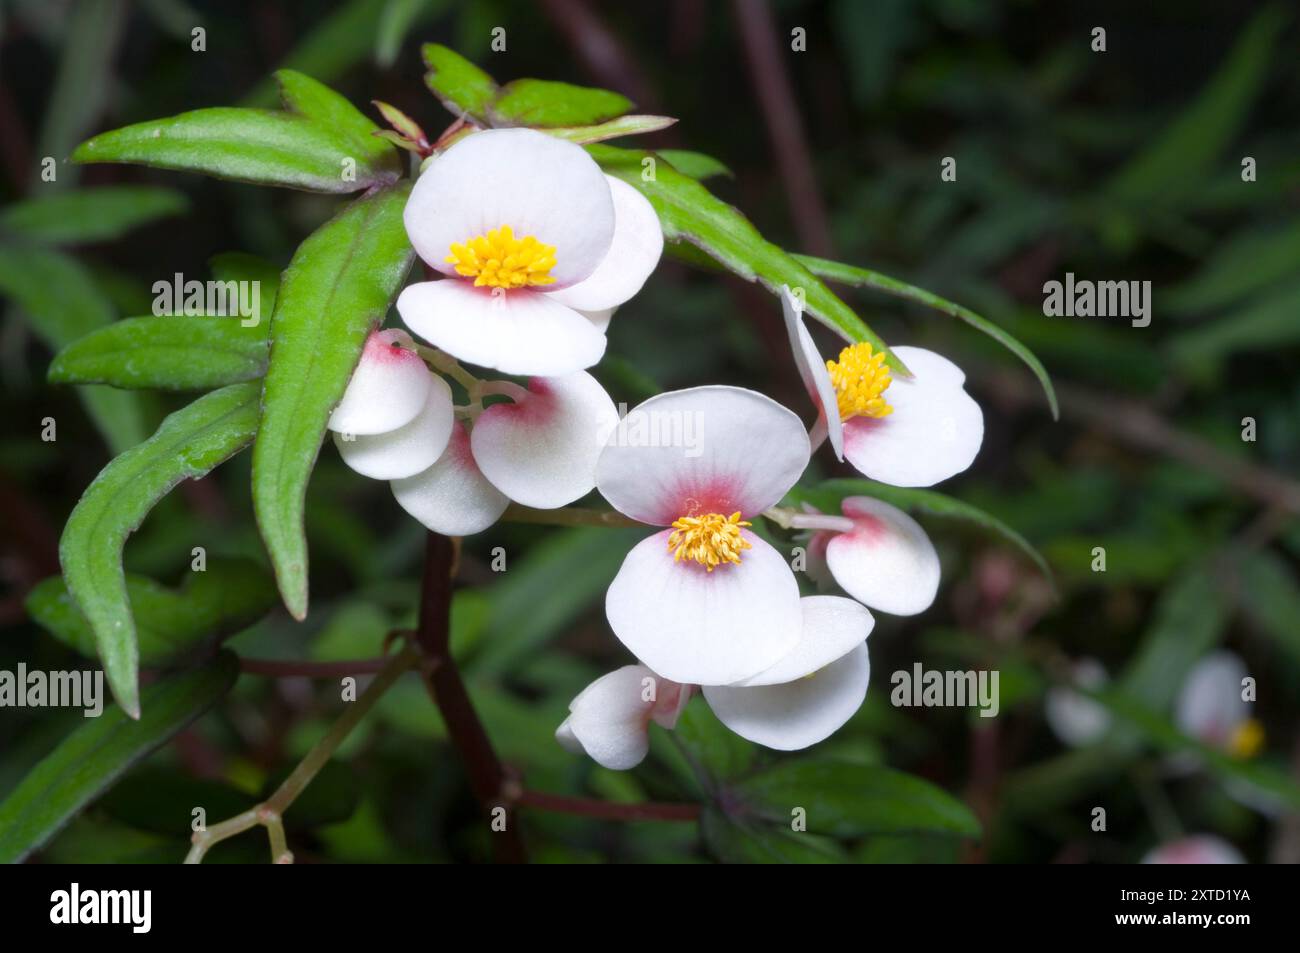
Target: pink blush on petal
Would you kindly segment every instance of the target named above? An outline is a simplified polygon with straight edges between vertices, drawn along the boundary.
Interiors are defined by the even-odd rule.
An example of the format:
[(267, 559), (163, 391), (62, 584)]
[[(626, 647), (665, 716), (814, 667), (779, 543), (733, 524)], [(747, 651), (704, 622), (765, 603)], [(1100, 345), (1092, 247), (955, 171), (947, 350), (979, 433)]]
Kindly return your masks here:
[(406, 362), (423, 363), (422, 358), (413, 350), (414, 342), (406, 333), (398, 329), (372, 332), (366, 341), (363, 352), (363, 360), (381, 365), (394, 365)]

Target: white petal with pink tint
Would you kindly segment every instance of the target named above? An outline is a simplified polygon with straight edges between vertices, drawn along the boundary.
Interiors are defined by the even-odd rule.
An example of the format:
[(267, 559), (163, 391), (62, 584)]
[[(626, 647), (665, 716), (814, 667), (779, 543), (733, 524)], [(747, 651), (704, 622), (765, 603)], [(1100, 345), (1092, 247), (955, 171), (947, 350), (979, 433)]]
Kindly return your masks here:
[(469, 438), (461, 424), (454, 425), (446, 451), (430, 468), (409, 478), (392, 481), (391, 487), (398, 504), (429, 530), (449, 536), (463, 536), (480, 532), (495, 523), (508, 505), (509, 500), (482, 475), (472, 456)]
[(719, 720), (734, 732), (751, 741), (778, 750), (799, 750), (824, 740), (845, 724), (861, 706), (868, 688), (870, 668), (866, 643), (861, 642), (847, 654), (811, 675), (786, 683), (751, 687), (731, 686), (703, 687), (703, 694)]
[(397, 299), (397, 308), (405, 324), (420, 337), (462, 361), (512, 374), (557, 376), (581, 370), (598, 362), (607, 346), (605, 336), (593, 322), (576, 311), (535, 290), (475, 288), (470, 281), (445, 279), (409, 285)]
[(579, 372), (561, 377), (535, 378), (529, 382), (529, 397), (517, 403), (499, 403), (488, 407), (479, 417), (470, 436), (474, 457), (486, 478), (513, 500), (531, 507), (547, 509), (564, 506), (594, 489), (596, 464), (606, 438), (618, 423), (617, 411), (609, 396), (591, 374)]
[(801, 599), (802, 623), (799, 640), (793, 649), (772, 666), (755, 675), (736, 683), (737, 687), (762, 686), (792, 682), (816, 672), (846, 655), (867, 639), (874, 626), (874, 618), (866, 608), (854, 600), (835, 596), (809, 596)]
[(345, 463), (356, 472), (373, 479), (390, 480), (413, 476), (433, 465), (446, 449), (451, 435), (454, 419), (451, 389), (443, 379), (435, 375), (423, 409), (406, 425), (385, 433), (361, 436), (334, 433), (334, 441)]
[(669, 530), (645, 539), (630, 551), (608, 591), (605, 606), (612, 630), (632, 654), (661, 675), (677, 682), (696, 684), (729, 684), (759, 673), (793, 650), (799, 641), (802, 621), (798, 587), (791, 570), (777, 551), (748, 531), (741, 531), (753, 548), (743, 551), (740, 564), (725, 564), (710, 572), (694, 561), (675, 561), (668, 547)]
[(621, 513), (651, 524), (666, 525), (683, 516), (709, 513), (753, 515), (778, 502), (799, 478), (809, 461), (809, 439), (798, 416), (769, 398), (747, 389), (723, 386), (704, 386), (662, 394), (645, 401), (619, 422), (597, 464), (596, 483), (603, 496)]
[(414, 343), (407, 333), (399, 329), (372, 332), (366, 341), (357, 367), (342, 398), (331, 414), (328, 425), (331, 431), (360, 435), (378, 434), (395, 430), (412, 421), (425, 405), (434, 378), (422, 359), (414, 350)]
[(826, 548), (826, 563), (835, 580), (850, 596), (877, 610), (896, 615), (912, 615), (922, 612), (933, 603), (940, 579), (940, 562), (934, 546), (921, 526), (903, 511), (883, 501), (868, 497), (847, 497), (842, 502), (842, 513), (853, 520), (856, 528), (852, 532), (838, 533), (831, 537)]
[(1148, 853), (1142, 860), (1141, 864), (1245, 864), (1246, 860), (1239, 850), (1227, 842), (1212, 835), (1193, 835), (1178, 840), (1165, 843)]
[[(1104, 705), (1070, 685), (1057, 685), (1048, 690), (1045, 700), (1045, 717), (1050, 727), (1060, 740), (1071, 746), (1084, 746), (1101, 738), (1111, 726), (1111, 715)], [(1109, 681), (1107, 672), (1096, 659), (1084, 658), (1075, 662), (1072, 667), (1073, 680), (1081, 687), (1096, 690), (1103, 688)]]
[(782, 287), (783, 313), (795, 362), (801, 378), (822, 419), (826, 422), (827, 436), (838, 459), (843, 460), (843, 426), (839, 416), (837, 396), (828, 370), (804, 322), (799, 303), (787, 286)]
[(1211, 746), (1224, 747), (1229, 744), (1240, 725), (1250, 718), (1250, 703), (1242, 698), (1242, 680), (1248, 676), (1245, 665), (1236, 654), (1222, 650), (1209, 654), (1194, 666), (1184, 682), (1177, 701), (1176, 723), (1184, 733)]
[(479, 131), (458, 142), (431, 162), (416, 182), (404, 212), (404, 223), (413, 246), (423, 260), (448, 276), (455, 275), (454, 267), (445, 261), (453, 244), (459, 244), (508, 224), (517, 238), (531, 237), (556, 248), (556, 264), (550, 273), (557, 283), (545, 287), (557, 289), (588, 277), (597, 267), (609, 249), (614, 234), (614, 203), (607, 180), (593, 159), (579, 146), (527, 128)]
[(615, 222), (612, 242), (607, 253), (595, 270), (586, 278), (566, 288), (551, 293), (555, 299), (568, 306), (586, 312), (618, 307), (636, 294), (657, 265), (663, 250), (663, 237), (660, 223), (651, 204), (636, 188), (617, 178), (606, 176), (614, 205)]
[(648, 749), (648, 725), (655, 702), (657, 679), (644, 665), (627, 665), (599, 678), (580, 693), (570, 705), (570, 715), (557, 731), (557, 739), (572, 749), (565, 736), (577, 742), (583, 751), (604, 767), (615, 770), (625, 770), (634, 767), (644, 759)]
[(894, 411), (884, 418), (854, 417), (844, 422), (844, 455), (855, 468), (868, 477), (896, 486), (915, 487), (931, 486), (968, 468), (977, 454), (983, 439), (983, 416), (978, 404), (963, 390), (964, 375), (956, 365), (936, 353), (913, 347), (894, 347), (893, 351), (915, 375), (910, 379), (894, 376), (884, 396)]

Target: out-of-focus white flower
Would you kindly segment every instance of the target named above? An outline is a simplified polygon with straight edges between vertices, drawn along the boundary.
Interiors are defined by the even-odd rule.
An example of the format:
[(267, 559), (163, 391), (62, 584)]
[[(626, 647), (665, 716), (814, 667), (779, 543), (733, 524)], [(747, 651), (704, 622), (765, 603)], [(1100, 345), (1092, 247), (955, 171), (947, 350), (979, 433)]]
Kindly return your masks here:
[[(1111, 725), (1111, 714), (1102, 704), (1071, 686), (1059, 685), (1047, 690), (1045, 702), (1045, 716), (1049, 726), (1061, 741), (1070, 746), (1085, 746), (1097, 740), (1107, 732)], [(1103, 688), (1109, 680), (1106, 670), (1095, 658), (1082, 658), (1073, 663), (1072, 672), (1074, 682), (1082, 687), (1095, 690)]]
[(604, 327), (612, 310), (636, 294), (659, 260), (663, 242), (661, 226), (650, 203), (631, 185), (603, 174), (582, 147), (530, 129), (500, 129), (472, 133), (432, 160), (416, 182), (403, 214), (407, 233), (421, 259), (448, 277), (407, 286), (396, 303), (400, 315), (416, 334), (460, 360), (512, 374), (560, 376), (594, 365), (605, 351)]
[(1251, 716), (1251, 705), (1243, 697), (1243, 680), (1248, 676), (1244, 662), (1232, 652), (1222, 650), (1206, 655), (1190, 672), (1180, 691), (1176, 708), (1176, 723), (1183, 732), (1208, 746), (1216, 748), (1239, 758), (1249, 758), (1258, 753), (1264, 743), (1263, 726)]
[[(821, 583), (834, 581), (849, 595), (873, 609), (899, 616), (915, 615), (927, 609), (934, 601), (940, 579), (940, 562), (935, 548), (922, 527), (905, 512), (881, 500), (869, 497), (846, 497), (841, 504), (842, 515), (849, 520), (852, 528), (843, 531), (820, 530), (812, 534), (807, 546), (809, 574)], [(810, 506), (804, 508), (810, 513), (818, 512)]]
[(835, 360), (824, 362), (803, 321), (800, 303), (787, 287), (782, 289), (783, 308), (796, 366), (820, 414), (814, 433), (827, 435), (838, 458), (847, 460), (863, 475), (899, 487), (928, 487), (965, 470), (974, 461), (983, 439), (983, 417), (979, 407), (964, 389), (965, 374), (948, 359), (925, 349), (902, 346), (891, 349), (913, 374), (911, 378), (894, 379), (883, 354), (864, 341), (844, 348)]
[[(801, 624), (793, 648), (769, 668), (734, 685), (702, 687), (704, 698), (724, 725), (747, 739), (776, 750), (798, 750), (820, 742), (838, 730), (860, 707), (867, 693), (870, 671), (866, 642), (875, 622), (868, 610), (853, 600), (828, 595), (802, 598), (800, 605)], [(644, 665), (628, 665), (597, 680), (572, 701), (569, 718), (557, 729), (557, 737), (570, 751), (587, 754), (607, 768), (626, 769), (640, 763), (648, 749), (648, 723), (652, 720), (671, 730), (694, 689), (658, 677)]]
[(1233, 846), (1225, 841), (1212, 835), (1194, 835), (1161, 844), (1142, 858), (1142, 864), (1246, 864), (1244, 856)]
[(776, 503), (795, 484), (808, 462), (810, 447), (802, 424), (793, 413), (759, 393), (735, 387), (709, 386), (661, 394), (641, 404), (618, 423), (596, 465), (596, 486), (615, 509), (641, 522), (665, 528), (631, 549), (607, 593), (606, 612), (614, 632), (636, 657), (666, 678), (689, 684), (731, 684), (766, 670), (795, 647), (801, 626), (798, 584), (781, 554), (748, 530), (748, 519)]

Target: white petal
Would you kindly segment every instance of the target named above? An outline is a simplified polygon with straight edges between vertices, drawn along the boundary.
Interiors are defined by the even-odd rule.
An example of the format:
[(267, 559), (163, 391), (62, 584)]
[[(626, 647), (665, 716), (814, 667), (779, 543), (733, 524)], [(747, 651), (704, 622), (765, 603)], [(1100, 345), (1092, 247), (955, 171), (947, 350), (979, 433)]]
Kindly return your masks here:
[(675, 562), (667, 544), (670, 533), (665, 530), (642, 541), (630, 551), (607, 593), (606, 610), (612, 630), (628, 649), (654, 671), (673, 681), (694, 684), (730, 684), (765, 670), (791, 651), (799, 640), (802, 621), (797, 582), (779, 553), (752, 533), (743, 532), (753, 548), (743, 552), (740, 564), (726, 564), (710, 572), (694, 561)]
[(1228, 745), (1239, 726), (1250, 718), (1250, 703), (1242, 698), (1242, 681), (1247, 675), (1245, 665), (1236, 654), (1226, 651), (1216, 651), (1206, 656), (1192, 669), (1183, 685), (1177, 702), (1176, 723), (1184, 733), (1209, 745), (1220, 747)]
[(828, 438), (838, 459), (844, 460), (843, 440), (843, 426), (839, 414), (836, 393), (824, 360), (821, 356), (805, 324), (797, 301), (786, 285), (782, 287), (783, 312), (794, 359), (801, 378), (821, 417), (826, 420)]
[(862, 704), (868, 687), (870, 671), (866, 642), (862, 642), (846, 655), (812, 675), (789, 683), (750, 687), (729, 686), (703, 687), (703, 694), (720, 721), (734, 732), (751, 741), (778, 750), (798, 750), (823, 741), (849, 720)]
[(582, 755), (587, 753), (572, 731), (570, 719), (566, 718), (556, 730), (555, 735), (557, 740), (563, 748), (573, 754)]
[[(625, 770), (634, 767), (643, 760), (648, 750), (648, 724), (654, 704), (657, 678), (644, 665), (627, 665), (599, 678), (580, 693), (570, 705), (571, 714), (563, 725), (587, 754), (604, 767), (615, 770)], [(557, 738), (564, 742), (557, 730)]]
[(598, 462), (595, 482), (601, 493), (619, 511), (638, 520), (664, 526), (685, 515), (712, 513), (753, 515), (778, 502), (803, 473), (811, 454), (807, 435), (797, 416), (773, 400), (750, 390), (723, 386), (705, 386), (661, 394), (643, 402), (620, 422)]
[(617, 408), (599, 383), (586, 371), (560, 377), (531, 379), (528, 398), (518, 403), (499, 403), (486, 408), (475, 424), (470, 438), (474, 456), (484, 475), (512, 500), (531, 507), (547, 509), (561, 507), (589, 493), (595, 486), (595, 466), (607, 436), (618, 423)]
[(365, 343), (359, 363), (340, 402), (334, 409), (328, 422), (329, 430), (357, 435), (380, 434), (398, 429), (413, 420), (425, 405), (433, 377), (423, 360), (413, 349), (415, 344), (407, 333), (399, 329), (371, 332)]
[(614, 203), (615, 222), (612, 242), (606, 255), (594, 272), (581, 281), (561, 290), (550, 292), (555, 299), (572, 308), (583, 311), (596, 311), (620, 306), (636, 294), (657, 265), (663, 250), (663, 237), (660, 223), (651, 204), (636, 188), (617, 178), (606, 176)]
[(892, 350), (915, 373), (912, 379), (894, 377), (884, 396), (894, 411), (884, 418), (854, 417), (844, 423), (844, 454), (851, 464), (867, 477), (896, 486), (915, 487), (931, 486), (968, 468), (977, 454), (983, 439), (983, 415), (978, 405), (963, 389), (964, 374), (948, 360), (932, 352), (914, 347), (897, 347)]
[(462, 424), (456, 422), (446, 451), (430, 468), (412, 477), (392, 481), (391, 487), (395, 497), (404, 510), (429, 529), (448, 536), (463, 536), (480, 532), (495, 523), (508, 505), (508, 499), (483, 476), (472, 456), (469, 438)]
[[(1060, 740), (1070, 746), (1083, 746), (1098, 740), (1110, 728), (1111, 718), (1108, 710), (1099, 702), (1070, 686), (1058, 685), (1048, 690), (1045, 701), (1045, 717), (1050, 727)], [(1100, 689), (1108, 683), (1108, 674), (1096, 659), (1085, 658), (1073, 663), (1072, 672), (1075, 682), (1089, 689)]]
[(386, 433), (357, 437), (335, 432), (334, 441), (346, 464), (359, 473), (373, 479), (390, 480), (409, 477), (427, 469), (435, 463), (447, 447), (454, 422), (452, 395), (449, 385), (440, 377), (434, 375), (424, 408), (408, 424)]
[(1161, 845), (1147, 854), (1142, 860), (1142, 864), (1243, 864), (1247, 861), (1236, 848), (1220, 838), (1210, 835), (1194, 835)]
[(580, 146), (528, 129), (487, 130), (467, 136), (432, 161), (416, 182), (403, 214), (409, 239), (422, 259), (445, 274), (455, 275), (453, 266), (445, 262), (451, 247), (508, 224), (517, 238), (531, 237), (556, 248), (553, 289), (578, 282), (592, 273), (610, 248), (614, 229), (614, 202), (603, 172)]
[(802, 623), (800, 638), (794, 649), (769, 668), (735, 684), (745, 687), (781, 684), (804, 678), (846, 655), (867, 639), (874, 625), (874, 618), (866, 608), (854, 600), (835, 596), (809, 596), (801, 599)]
[(827, 544), (826, 562), (835, 580), (847, 593), (870, 607), (895, 615), (912, 615), (922, 612), (934, 602), (940, 578), (940, 562), (934, 546), (921, 526), (902, 510), (880, 500), (868, 497), (848, 497), (843, 500), (841, 512), (855, 522), (855, 531), (835, 534)]
[(444, 280), (411, 284), (399, 296), (396, 307), (407, 325), (420, 337), (462, 361), (512, 374), (557, 376), (581, 370), (598, 362), (607, 346), (604, 334), (588, 318), (542, 294), (526, 289), (510, 290), (478, 288), (463, 280)]
[(579, 313), (589, 320), (595, 327), (603, 333), (607, 333), (612, 317), (617, 308), (612, 307), (604, 309), (591, 311), (583, 310), (579, 310)]

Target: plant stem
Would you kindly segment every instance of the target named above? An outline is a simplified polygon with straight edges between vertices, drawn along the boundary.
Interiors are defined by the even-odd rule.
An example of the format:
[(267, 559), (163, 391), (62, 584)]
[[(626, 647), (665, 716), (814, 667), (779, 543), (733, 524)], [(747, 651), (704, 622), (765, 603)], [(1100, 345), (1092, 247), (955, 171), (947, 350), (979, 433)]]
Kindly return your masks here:
[(653, 528), (613, 510), (600, 510), (571, 507), (548, 510), (536, 509), (512, 503), (508, 507), (501, 518), (503, 521), (561, 526), (589, 526)]

